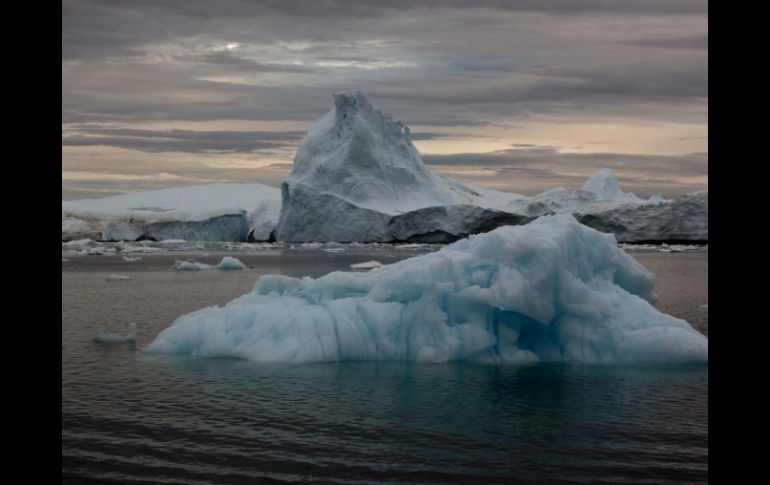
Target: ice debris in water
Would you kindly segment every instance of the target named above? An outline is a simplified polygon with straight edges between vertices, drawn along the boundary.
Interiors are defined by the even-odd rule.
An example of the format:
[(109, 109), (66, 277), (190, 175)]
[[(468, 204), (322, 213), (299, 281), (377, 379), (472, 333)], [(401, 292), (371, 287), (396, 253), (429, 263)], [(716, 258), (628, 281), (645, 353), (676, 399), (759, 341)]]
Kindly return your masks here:
[(108, 281), (122, 281), (129, 280), (132, 278), (126, 275), (120, 275), (112, 274), (105, 279)]
[(193, 271), (214, 269), (214, 268), (227, 271), (232, 270), (242, 270), (247, 268), (241, 261), (236, 258), (228, 256), (226, 256), (216, 265), (210, 265), (197, 262), (193, 260), (183, 261), (177, 260), (172, 268), (178, 271)]
[(176, 260), (173, 269), (180, 271), (194, 271), (211, 269), (213, 266), (203, 263), (199, 263), (193, 260), (184, 261)]
[(129, 332), (124, 335), (109, 331), (104, 331), (100, 332), (94, 337), (94, 341), (105, 344), (115, 344), (127, 342), (132, 342), (136, 340), (136, 323), (129, 323)]
[(238, 357), (260, 361), (307, 362), (363, 360), (505, 363), (543, 361), (609, 363), (637, 363), (708, 362), (708, 339), (684, 321), (654, 309), (654, 275), (618, 246), (614, 237), (579, 224), (571, 215), (544, 216), (524, 226), (508, 226), (461, 240), (433, 253), (409, 259), (368, 272), (334, 272), (316, 279), (273, 275), (260, 277), (252, 291), (222, 307), (208, 307), (181, 317), (146, 347), (146, 351), (177, 355)]
[(241, 261), (236, 258), (228, 256), (224, 256), (222, 260), (216, 267), (217, 269), (224, 270), (243, 270), (247, 268)]
[(141, 261), (142, 259), (142, 257), (135, 257), (123, 256), (123, 260), (127, 262), (134, 262)]
[(371, 269), (383, 266), (384, 265), (380, 262), (375, 260), (370, 260), (372, 261), (368, 261), (361, 263), (352, 264), (349, 266), (353, 269)]

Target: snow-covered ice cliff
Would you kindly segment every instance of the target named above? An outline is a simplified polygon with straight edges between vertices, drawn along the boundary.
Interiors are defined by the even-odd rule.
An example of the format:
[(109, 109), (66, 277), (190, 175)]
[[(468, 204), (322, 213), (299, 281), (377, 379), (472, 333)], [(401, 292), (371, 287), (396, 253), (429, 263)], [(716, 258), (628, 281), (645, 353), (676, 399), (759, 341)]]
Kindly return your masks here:
[(96, 199), (62, 201), (62, 240), (92, 239), (106, 241), (149, 239), (157, 240), (172, 239), (182, 239), (190, 241), (225, 241), (268, 240), (277, 222), (280, 211), (280, 189), (255, 183), (251, 184), (210, 184), (141, 192)]

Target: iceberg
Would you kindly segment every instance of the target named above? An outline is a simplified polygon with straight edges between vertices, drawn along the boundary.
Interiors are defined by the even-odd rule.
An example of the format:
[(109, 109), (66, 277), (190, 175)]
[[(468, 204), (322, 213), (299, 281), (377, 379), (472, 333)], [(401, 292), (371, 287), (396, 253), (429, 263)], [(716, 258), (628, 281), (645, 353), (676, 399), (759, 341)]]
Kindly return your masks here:
[(606, 232), (613, 232), (622, 242), (663, 241), (704, 241), (708, 239), (708, 195), (670, 200), (657, 195), (644, 199), (621, 190), (619, 180), (611, 170), (604, 168), (592, 175), (579, 190), (572, 192), (563, 188), (555, 188), (533, 197), (490, 190), (465, 184), (447, 177), (440, 177), (429, 170), (412, 142), (409, 128), (389, 115), (375, 109), (363, 94), (356, 92), (335, 93), (333, 109), (315, 123), (302, 141), (295, 158), (292, 172), (281, 187), (281, 211), (275, 234), (277, 240), (292, 242), (373, 242), (448, 243), (469, 235), (489, 231), (500, 226), (525, 224), (540, 216), (557, 213), (572, 214), (585, 224)]
[(278, 220), (281, 204), (280, 189), (262, 184), (210, 184), (140, 192), (97, 199), (62, 201), (62, 241), (88, 238), (102, 241), (169, 240), (210, 241), (268, 241)]
[(503, 224), (518, 224), (532, 219), (501, 211), (501, 207), (524, 196), (469, 186), (455, 180), (438, 176), (427, 168), (412, 142), (409, 128), (389, 115), (375, 109), (360, 91), (334, 94), (334, 108), (316, 122), (302, 141), (295, 158), (292, 172), (282, 186), (282, 207), (276, 233), (276, 240), (295, 242), (449, 242), (474, 232), (481, 232)]
[(574, 212), (575, 217), (582, 223), (603, 232), (612, 232), (621, 242), (655, 242), (684, 243), (692, 241), (704, 242), (708, 241), (708, 190), (684, 195), (675, 199), (665, 200), (648, 204), (623, 204), (615, 206), (595, 207)]
[(667, 200), (658, 194), (646, 199), (621, 191), (618, 179), (612, 171), (605, 168), (590, 176), (581, 189), (572, 192), (560, 187), (552, 189), (530, 198), (521, 199), (508, 204), (504, 210), (532, 217), (550, 214), (572, 214), (582, 223), (603, 232), (613, 233), (620, 242), (653, 243), (667, 242), (671, 243), (708, 242), (708, 191), (706, 190)]
[(455, 242), (438, 251), (377, 268), (369, 272), (334, 272), (316, 279), (272, 275), (260, 277), (253, 290), (222, 307), (208, 307), (179, 318), (144, 349), (148, 352), (189, 356), (234, 357), (266, 362), (312, 362), (366, 360), (429, 362), (527, 363), (540, 361), (600, 363), (604, 364), (708, 362), (708, 340), (685, 321), (660, 312), (655, 307), (654, 276), (618, 246), (615, 237), (581, 225), (572, 215), (550, 215), (521, 226), (507, 226)]
[(260, 184), (211, 184), (143, 192), (90, 200), (62, 201), (62, 240), (136, 241), (147, 240), (314, 243), (333, 242), (447, 244), (472, 234), (487, 232), (501, 226), (525, 224), (545, 214), (572, 214), (584, 225), (615, 234), (620, 242), (704, 242), (708, 240), (708, 190), (670, 200), (657, 195), (644, 199), (622, 190), (618, 179), (607, 167), (590, 176), (581, 188), (573, 192), (559, 186), (532, 197), (472, 186), (431, 172), (412, 142), (410, 128), (375, 108), (360, 91), (333, 94), (334, 107), (311, 127), (298, 148), (291, 173), (279, 189)]

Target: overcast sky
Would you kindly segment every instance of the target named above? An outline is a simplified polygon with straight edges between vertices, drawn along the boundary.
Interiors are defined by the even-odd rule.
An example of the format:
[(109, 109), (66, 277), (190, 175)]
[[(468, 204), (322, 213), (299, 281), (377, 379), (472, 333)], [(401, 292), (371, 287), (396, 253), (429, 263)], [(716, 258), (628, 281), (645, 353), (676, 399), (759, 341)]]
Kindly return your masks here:
[(531, 195), (556, 186), (578, 189), (589, 174), (608, 166), (620, 177), (622, 189), (642, 195), (676, 195), (708, 187), (708, 27), (707, 0), (473, 0), (411, 1), (263, 0), (106, 1), (63, 0), (62, 9), (62, 197), (67, 200), (143, 190), (215, 182), (258, 182), (279, 186), (290, 171), (297, 146), (310, 125), (333, 107), (332, 92), (360, 89), (376, 107), (409, 124), (416, 146), (433, 171), (481, 186)]

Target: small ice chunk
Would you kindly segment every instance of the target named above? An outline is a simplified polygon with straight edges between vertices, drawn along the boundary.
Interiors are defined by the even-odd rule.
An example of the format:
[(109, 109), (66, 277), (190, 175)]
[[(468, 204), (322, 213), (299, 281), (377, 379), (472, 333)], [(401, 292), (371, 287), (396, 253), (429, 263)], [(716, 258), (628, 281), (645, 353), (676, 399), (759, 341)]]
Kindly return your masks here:
[(86, 255), (104, 255), (106, 251), (106, 249), (102, 246), (99, 246), (95, 247), (87, 247), (82, 249), (78, 251), (79, 254)]
[(141, 261), (142, 259), (142, 257), (135, 257), (123, 256), (123, 260), (128, 262), (132, 262)]
[(122, 281), (129, 280), (132, 278), (126, 275), (120, 275), (112, 274), (105, 279), (108, 281)]
[(383, 266), (383, 263), (380, 262), (375, 260), (372, 260), (361, 263), (352, 264), (349, 266), (353, 269), (370, 269), (377, 268)]
[(91, 239), (77, 239), (79, 240), (74, 240), (62, 243), (62, 247), (68, 249), (81, 249), (90, 246), (98, 244)]
[(222, 260), (216, 267), (217, 269), (222, 270), (243, 270), (247, 268), (241, 261), (236, 258), (228, 256), (224, 256)]
[(96, 342), (106, 344), (115, 344), (127, 342), (132, 342), (136, 340), (136, 323), (129, 323), (129, 332), (125, 335), (120, 334), (110, 331), (103, 331), (98, 333), (93, 340)]
[(212, 266), (207, 264), (197, 262), (193, 260), (184, 261), (176, 260), (173, 269), (180, 271), (190, 271), (207, 270), (212, 268)]

